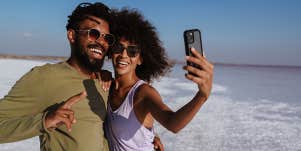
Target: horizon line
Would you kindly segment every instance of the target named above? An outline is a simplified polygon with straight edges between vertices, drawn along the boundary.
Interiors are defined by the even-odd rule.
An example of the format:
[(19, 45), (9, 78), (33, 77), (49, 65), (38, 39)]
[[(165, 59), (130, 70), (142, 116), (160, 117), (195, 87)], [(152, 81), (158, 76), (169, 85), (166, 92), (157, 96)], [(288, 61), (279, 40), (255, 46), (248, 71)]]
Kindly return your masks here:
[[(30, 60), (45, 60), (60, 61), (67, 60), (68, 57), (64, 56), (57, 56), (39, 55), (22, 55), (8, 54), (4, 54), (0, 53), (0, 59), (11, 59)], [(220, 62), (211, 62), (215, 65), (224, 66), (236, 66), (255, 67), (262, 67), (281, 68), (301, 68), (301, 66), (299, 65), (282, 65), (264, 64), (256, 64), (238, 63), (234, 63), (228, 62), (230, 63)], [(177, 64), (184, 64), (187, 62), (174, 59), (170, 59), (171, 62)], [(108, 60), (107, 58), (106, 60)]]

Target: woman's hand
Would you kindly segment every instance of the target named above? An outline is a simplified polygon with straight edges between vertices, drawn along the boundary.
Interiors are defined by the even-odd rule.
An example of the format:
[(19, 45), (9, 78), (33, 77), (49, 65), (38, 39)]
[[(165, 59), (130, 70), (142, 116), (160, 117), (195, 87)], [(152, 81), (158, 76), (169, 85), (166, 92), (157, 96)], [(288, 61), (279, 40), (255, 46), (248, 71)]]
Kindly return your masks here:
[(102, 87), (104, 91), (108, 91), (111, 85), (113, 79), (112, 74), (110, 71), (106, 70), (101, 70), (101, 72), (97, 74), (100, 82), (102, 85)]
[(203, 56), (196, 50), (193, 47), (191, 50), (192, 54), (193, 52), (194, 57), (192, 56), (186, 56), (186, 60), (193, 63), (197, 65), (197, 67), (190, 66), (186, 66), (183, 68), (189, 72), (193, 74), (186, 74), (186, 78), (194, 82), (198, 85), (199, 91), (198, 93), (207, 100), (211, 92), (213, 80), (214, 65), (207, 61), (207, 59)]
[(159, 136), (156, 135), (154, 138), (154, 141), (153, 142), (155, 151), (164, 151), (164, 147), (159, 137)]

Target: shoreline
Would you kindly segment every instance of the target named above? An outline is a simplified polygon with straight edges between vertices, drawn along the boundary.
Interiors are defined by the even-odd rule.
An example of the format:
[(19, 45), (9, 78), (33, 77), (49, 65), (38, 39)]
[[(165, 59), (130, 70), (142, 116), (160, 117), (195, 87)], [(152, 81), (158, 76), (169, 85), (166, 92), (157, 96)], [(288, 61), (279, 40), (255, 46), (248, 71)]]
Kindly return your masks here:
[(0, 59), (13, 59), (28, 60), (49, 60), (58, 61), (62, 61), (67, 59), (67, 57), (59, 56), (43, 56), (27, 55), (18, 55), (4, 54), (0, 54)]
[[(59, 61), (63, 61), (68, 59), (68, 57), (60, 56), (48, 56), (30, 55), (19, 55), (5, 54), (1, 54), (0, 52), (0, 59), (11, 59), (28, 60), (46, 60)], [(246, 67), (254, 67), (271, 68), (301, 68), (301, 66), (293, 65), (273, 65), (255, 64), (245, 64), (229, 63), (215, 62), (211, 62), (215, 65), (222, 66), (229, 66), (233, 67), (237, 66)], [(171, 63), (176, 64), (184, 65), (187, 62), (177, 60), (175, 59), (170, 59)], [(107, 60), (106, 58), (105, 60)]]

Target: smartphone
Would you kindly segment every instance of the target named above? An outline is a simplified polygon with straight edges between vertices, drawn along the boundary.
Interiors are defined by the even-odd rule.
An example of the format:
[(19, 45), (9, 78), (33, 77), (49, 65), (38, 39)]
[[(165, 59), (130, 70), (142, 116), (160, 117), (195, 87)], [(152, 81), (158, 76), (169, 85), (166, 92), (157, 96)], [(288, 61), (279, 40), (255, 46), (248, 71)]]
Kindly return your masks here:
[[(190, 30), (185, 30), (183, 36), (184, 36), (184, 40), (186, 55), (189, 56), (194, 56), (191, 51), (190, 49), (193, 47), (194, 48), (197, 50), (203, 55), (203, 49), (202, 44), (201, 33), (199, 29), (188, 29)], [(187, 61), (187, 65), (194, 66), (194, 67), (198, 67), (198, 66), (192, 63)]]

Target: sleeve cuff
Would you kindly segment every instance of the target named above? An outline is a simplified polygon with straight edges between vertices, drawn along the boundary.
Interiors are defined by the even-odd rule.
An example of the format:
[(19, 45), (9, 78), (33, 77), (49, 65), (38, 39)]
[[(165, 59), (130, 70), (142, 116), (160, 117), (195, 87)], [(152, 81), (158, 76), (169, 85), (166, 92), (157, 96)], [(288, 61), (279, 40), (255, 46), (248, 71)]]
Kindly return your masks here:
[(56, 129), (54, 128), (49, 128), (47, 129), (45, 124), (45, 120), (47, 115), (49, 112), (47, 111), (45, 112), (44, 113), (42, 119), (42, 127), (41, 132), (44, 133), (50, 133)]

